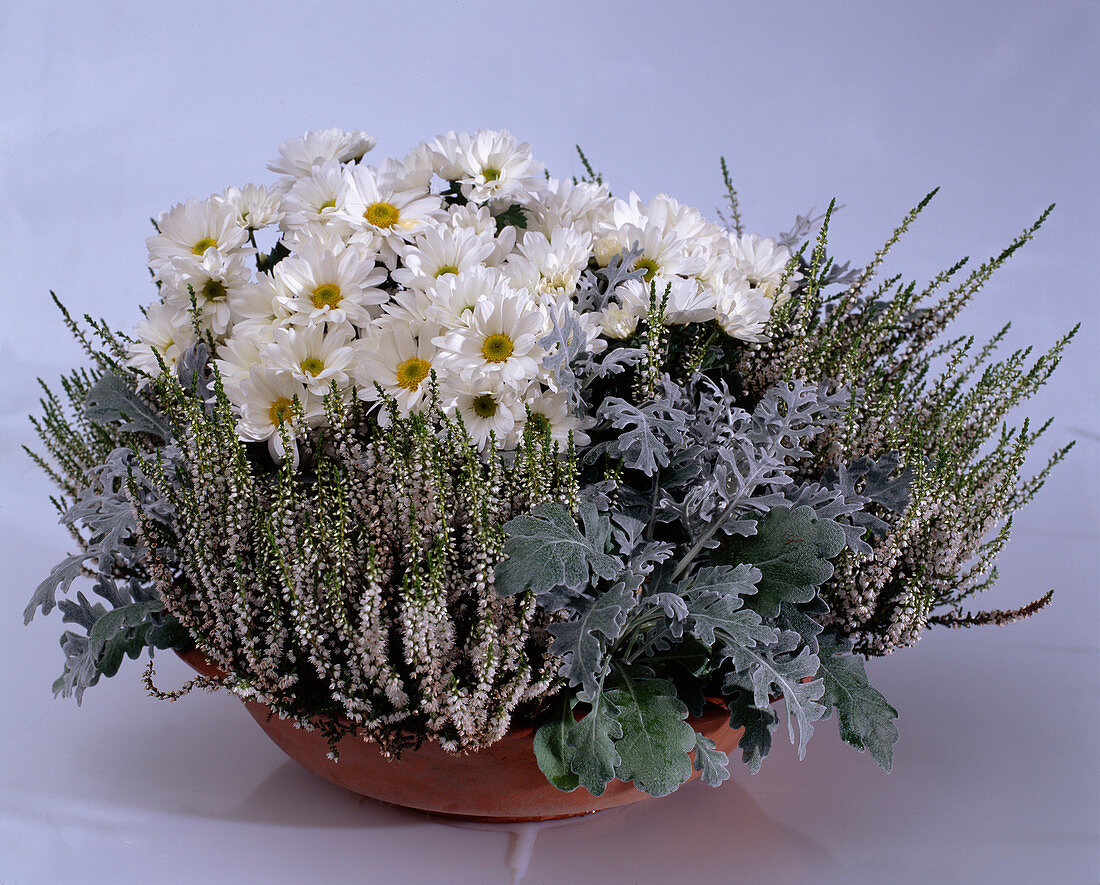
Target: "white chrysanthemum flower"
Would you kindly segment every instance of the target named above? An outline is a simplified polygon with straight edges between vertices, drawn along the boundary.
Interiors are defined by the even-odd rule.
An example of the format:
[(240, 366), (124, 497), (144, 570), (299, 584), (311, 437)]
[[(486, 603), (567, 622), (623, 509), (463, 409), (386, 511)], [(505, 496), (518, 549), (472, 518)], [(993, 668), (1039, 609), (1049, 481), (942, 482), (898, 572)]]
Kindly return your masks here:
[(328, 161), (343, 163), (359, 160), (376, 145), (376, 138), (362, 131), (344, 131), (337, 128), (306, 132), (301, 138), (285, 140), (278, 148), (280, 157), (268, 165), (268, 169), (278, 174), (288, 177), (287, 185), (292, 184), (293, 180), (309, 175), (315, 165)]
[(127, 365), (154, 376), (160, 375), (161, 369), (157, 353), (170, 370), (174, 370), (179, 359), (197, 339), (189, 317), (175, 309), (160, 302), (155, 302), (146, 308), (144, 319), (136, 324), (134, 331), (135, 343), (130, 347)]
[(528, 220), (528, 230), (537, 230), (549, 237), (555, 227), (561, 226), (592, 235), (603, 225), (611, 223), (614, 201), (606, 185), (594, 183), (551, 178), (546, 181), (529, 207)]
[(252, 271), (242, 254), (227, 255), (211, 247), (201, 257), (191, 256), (173, 259), (169, 268), (163, 271), (164, 282), (162, 294), (166, 304), (188, 316), (192, 308), (192, 294), (201, 324), (216, 336), (225, 335), (232, 322), (232, 301), (251, 283)]
[(439, 361), (448, 371), (465, 378), (499, 379), (506, 383), (519, 385), (538, 377), (544, 352), (537, 340), (549, 331), (546, 314), (523, 290), (513, 290), (502, 281), (497, 288), (483, 295), (473, 307), (468, 326), (455, 329), (433, 339), (440, 350)]
[(427, 301), (424, 313), (427, 318), (446, 330), (468, 327), (472, 318), (474, 306), (481, 300), (502, 286), (501, 272), (493, 268), (476, 267), (460, 275), (445, 275), (437, 279), (424, 290)]
[(590, 438), (585, 431), (595, 424), (594, 419), (583, 421), (575, 415), (570, 407), (568, 396), (565, 392), (536, 394), (532, 396), (530, 390), (524, 400), (530, 415), (528, 421), (538, 433), (548, 429), (551, 440), (559, 444), (563, 450), (567, 447), (571, 433), (575, 445), (579, 447), (589, 445)]
[(624, 308), (635, 312), (638, 317), (644, 316), (650, 304), (651, 296), (655, 293), (658, 303), (667, 296), (664, 318), (667, 324), (676, 325), (706, 322), (716, 318), (716, 297), (713, 289), (702, 285), (696, 278), (672, 277), (658, 277), (648, 284), (635, 280), (630, 280), (618, 287), (614, 292)]
[(479, 235), (469, 229), (443, 226), (437, 228), (428, 228), (410, 245), (403, 249), (404, 267), (393, 271), (392, 276), (395, 281), (410, 288), (424, 290), (438, 278), (448, 274), (457, 275), (480, 266), (494, 253), (496, 246), (492, 235)]
[(226, 393), (239, 411), (240, 417), (237, 426), (238, 435), (245, 441), (266, 441), (273, 456), (279, 461), (287, 456), (281, 436), (284, 431), (294, 440), (308, 427), (318, 424), (323, 418), (323, 407), (320, 399), (312, 395), (306, 387), (286, 373), (281, 373), (261, 365), (253, 365), (247, 377), (238, 385), (226, 386)]
[(359, 165), (344, 169), (346, 187), (339, 213), (353, 229), (353, 237), (380, 250), (391, 269), (396, 267), (399, 248), (429, 226), (440, 214), (441, 199), (418, 184), (411, 185), (400, 174), (402, 170), (392, 161), (386, 160), (377, 168)]
[(705, 219), (697, 208), (688, 206), (665, 194), (658, 194), (647, 204), (643, 204), (637, 193), (631, 192), (627, 202), (617, 201), (613, 211), (614, 223), (618, 226), (629, 223), (642, 227), (653, 226), (672, 233), (684, 240), (694, 240), (698, 238), (715, 236), (722, 233), (721, 228)]
[(475, 381), (449, 383), (447, 388), (454, 395), (454, 407), (461, 419), (474, 445), (484, 451), (492, 439), (496, 440), (498, 448), (514, 448), (515, 432), (525, 422), (526, 412), (524, 403), (514, 387), (500, 382), (487, 379)]
[(630, 338), (635, 332), (639, 323), (642, 313), (635, 304), (624, 305), (616, 302), (610, 302), (600, 314), (600, 326), (603, 333), (610, 338), (622, 340)]
[(247, 230), (259, 230), (278, 224), (283, 216), (282, 204), (283, 194), (278, 191), (269, 191), (266, 187), (254, 184), (247, 184), (243, 188), (231, 187), (224, 192), (222, 198), (227, 205), (231, 207), (235, 215), (235, 224)]
[(598, 262), (604, 266), (615, 256), (637, 245), (641, 250), (641, 255), (634, 261), (634, 268), (644, 270), (644, 280), (648, 283), (656, 276), (671, 277), (675, 275), (690, 276), (702, 270), (706, 263), (703, 259), (693, 254), (691, 242), (672, 231), (651, 223), (641, 227), (629, 222), (613, 228), (605, 228), (603, 234), (593, 248)]
[[(420, 406), (427, 396), (437, 349), (432, 340), (434, 333), (430, 327), (422, 327), (419, 334), (415, 334), (409, 325), (391, 317), (386, 317), (379, 320), (357, 344), (358, 358), (356, 372), (360, 398), (369, 401), (379, 400), (378, 388), (395, 400), (401, 413), (406, 414)], [(384, 410), (380, 419), (385, 420), (387, 416)]]
[(303, 232), (307, 235), (316, 235), (321, 230), (332, 230), (343, 239), (350, 235), (352, 228), (341, 215), (339, 205), (342, 201), (346, 185), (342, 165), (333, 161), (327, 161), (314, 166), (310, 174), (297, 179), (284, 198), (282, 206), (285, 213), (282, 228), (285, 233)]
[(262, 353), (263, 363), (274, 370), (288, 372), (297, 381), (305, 385), (312, 394), (322, 397), (331, 390), (334, 382), (339, 390), (344, 390), (350, 386), (349, 372), (353, 372), (354, 351), (350, 345), (350, 333), (346, 326), (330, 327), (327, 331), (322, 325), (294, 326), (275, 330), (272, 342), (265, 346)]
[(591, 236), (583, 232), (558, 226), (554, 228), (549, 238), (540, 232), (527, 231), (504, 269), (515, 288), (527, 288), (532, 291), (546, 294), (571, 295), (577, 287), (582, 271), (587, 267), (591, 252)]
[(274, 275), (289, 294), (283, 305), (291, 312), (289, 318), (292, 323), (304, 325), (349, 322), (360, 327), (367, 326), (373, 317), (368, 307), (386, 302), (390, 296), (380, 286), (386, 279), (386, 270), (376, 264), (374, 254), (353, 244), (336, 252), (331, 248), (333, 244), (322, 240), (308, 240), (299, 244), (295, 255), (280, 262), (274, 269)]
[(468, 229), (482, 237), (495, 238), (495, 251), (485, 259), (486, 266), (496, 266), (502, 264), (512, 252), (516, 243), (517, 229), (510, 225), (497, 232), (496, 222), (488, 207), (468, 203), (464, 205), (451, 207), (448, 211), (450, 225), (457, 229)]
[(506, 130), (480, 130), (473, 134), (449, 132), (433, 141), (436, 174), (448, 181), (458, 182), (463, 196), (474, 204), (494, 201), (527, 202), (529, 194), (540, 187), (543, 164), (534, 160), (528, 143), (521, 144)]
[(202, 201), (192, 198), (160, 215), (157, 220), (158, 233), (146, 240), (149, 257), (149, 266), (159, 281), (165, 272), (170, 273), (173, 258), (200, 258), (211, 248), (223, 253), (230, 253), (244, 248), (248, 240), (248, 232), (238, 225), (235, 210), (221, 198), (213, 198)]
[(215, 362), (226, 389), (239, 386), (249, 375), (253, 365), (262, 364), (262, 350), (270, 341), (274, 333), (274, 328), (268, 327), (265, 334), (240, 334), (236, 328), (232, 336), (219, 345)]
[(753, 342), (767, 341), (766, 328), (774, 303), (771, 299), (758, 290), (750, 286), (748, 281), (731, 273), (731, 280), (716, 290), (716, 306), (718, 323), (726, 334), (736, 339)]
[(229, 302), (232, 318), (232, 338), (246, 336), (263, 338), (266, 342), (271, 339), (274, 329), (283, 325), (287, 322), (291, 312), (286, 306), (293, 297), (293, 293), (284, 285), (282, 278), (259, 272), (255, 281), (230, 293)]
[(746, 234), (739, 237), (735, 234), (729, 234), (731, 248), (731, 263), (735, 273), (744, 279), (755, 292), (772, 300), (777, 306), (785, 303), (789, 298), (795, 283), (803, 278), (797, 271), (791, 275), (784, 286), (780, 289), (786, 267), (792, 257), (789, 250), (772, 239), (754, 234)]

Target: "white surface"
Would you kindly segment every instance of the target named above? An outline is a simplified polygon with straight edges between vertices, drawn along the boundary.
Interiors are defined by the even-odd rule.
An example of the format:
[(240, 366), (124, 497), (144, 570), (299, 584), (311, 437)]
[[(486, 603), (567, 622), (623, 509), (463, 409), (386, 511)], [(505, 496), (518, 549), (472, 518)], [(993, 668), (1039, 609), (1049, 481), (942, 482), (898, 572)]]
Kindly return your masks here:
[[(2, 259), (0, 518), (5, 609), (0, 653), (0, 882), (510, 882), (527, 859), (525, 883), (715, 881), (820, 882), (1094, 882), (1098, 880), (1098, 659), (1098, 223), (1096, 48), (1100, 25), (1096, 3), (751, 4), (417, 3), (258, 4), (18, 3), (0, 3), (0, 252)], [(453, 826), (359, 800), (287, 762), (229, 696), (193, 696), (168, 706), (143, 697), (137, 663), (89, 692), (82, 710), (49, 694), (61, 663), (56, 616), (22, 628), (19, 615), (32, 589), (67, 549), (46, 499), (50, 487), (17, 449), (32, 438), (24, 416), (35, 407), (34, 375), (51, 380), (80, 359), (47, 298), (51, 287), (77, 312), (89, 311), (127, 327), (151, 292), (143, 265), (147, 218), (184, 198), (267, 177), (263, 167), (282, 139), (329, 125), (368, 129), (381, 138), (375, 155), (397, 154), (447, 128), (509, 127), (561, 176), (577, 172), (571, 146), (579, 140), (618, 193), (667, 191), (708, 211), (720, 203), (719, 153), (729, 157), (749, 227), (770, 234), (835, 195), (847, 205), (834, 224), (836, 253), (864, 261), (910, 205), (937, 183), (944, 188), (890, 266), (924, 280), (964, 253), (980, 259), (999, 249), (1053, 200), (1060, 205), (1039, 238), (1005, 268), (962, 325), (983, 334), (1012, 318), (1011, 344), (1047, 344), (1077, 319), (1086, 323), (1060, 372), (1027, 411), (1057, 417), (1039, 456), (1075, 436), (1079, 446), (1018, 523), (991, 605), (1011, 608), (1055, 587), (1055, 606), (1031, 622), (1001, 630), (932, 633), (915, 648), (869, 664), (872, 679), (902, 713), (893, 775), (841, 744), (832, 722), (820, 724), (803, 763), (780, 744), (755, 778), (742, 769), (719, 791), (693, 785), (662, 801), (544, 829)], [(186, 677), (182, 663), (164, 659), (159, 680), (169, 687)]]

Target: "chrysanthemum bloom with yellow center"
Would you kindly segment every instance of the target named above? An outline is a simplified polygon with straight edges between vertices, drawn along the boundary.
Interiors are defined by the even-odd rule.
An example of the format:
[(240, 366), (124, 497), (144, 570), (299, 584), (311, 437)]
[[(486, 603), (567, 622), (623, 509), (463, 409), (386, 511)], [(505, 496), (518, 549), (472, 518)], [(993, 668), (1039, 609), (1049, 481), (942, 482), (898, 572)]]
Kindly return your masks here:
[(538, 376), (545, 351), (537, 342), (548, 330), (549, 323), (545, 310), (526, 292), (512, 290), (502, 281), (496, 290), (487, 294), (475, 304), (467, 327), (457, 329), (434, 339), (440, 350), (440, 359), (449, 371), (464, 378), (486, 378), (516, 384), (532, 380)]
[(156, 279), (163, 281), (172, 276), (172, 260), (181, 258), (200, 259), (210, 248), (226, 255), (239, 251), (248, 252), (248, 231), (238, 225), (235, 208), (219, 196), (202, 201), (192, 198), (162, 214), (157, 221), (158, 233), (147, 239), (150, 266)]
[[(368, 401), (376, 401), (382, 395), (393, 398), (402, 414), (419, 407), (428, 395), (430, 380), (437, 349), (432, 342), (433, 328), (423, 328), (420, 335), (414, 335), (408, 323), (394, 317), (384, 317), (376, 322), (363, 339), (356, 343), (357, 366), (356, 379), (359, 397)], [(385, 418), (384, 409), (379, 418)]]
[(526, 410), (523, 399), (513, 386), (506, 384), (492, 384), (486, 381), (453, 387), (455, 407), (474, 445), (483, 450), (493, 438), (499, 448), (511, 448), (515, 446), (516, 435), (526, 419)]
[(330, 161), (315, 166), (308, 175), (297, 180), (283, 201), (284, 220), (283, 228), (291, 233), (314, 234), (324, 231), (333, 232), (341, 238), (351, 235), (352, 229), (345, 218), (341, 217), (341, 206), (346, 188), (342, 166), (336, 162)]
[(201, 327), (219, 338), (228, 332), (232, 322), (231, 299), (250, 285), (252, 270), (245, 256), (240, 254), (225, 254), (211, 247), (200, 255), (174, 258), (163, 273), (162, 296), (166, 304), (184, 313), (190, 318), (192, 309), (196, 309)]
[(291, 296), (283, 302), (290, 314), (290, 322), (298, 325), (335, 324), (350, 323), (363, 328), (370, 323), (372, 315), (368, 308), (389, 301), (389, 294), (379, 287), (386, 279), (386, 270), (376, 264), (376, 254), (358, 246), (341, 247), (327, 239), (310, 239), (300, 246), (295, 256), (286, 259), (276, 266), (274, 273)]
[(527, 143), (520, 144), (507, 130), (481, 130), (472, 134), (450, 132), (437, 138), (431, 145), (436, 172), (445, 180), (458, 182), (464, 197), (473, 203), (484, 203), (493, 200), (508, 200), (539, 188), (543, 165), (534, 159)]
[(332, 326), (328, 330), (322, 325), (294, 326), (275, 330), (273, 341), (263, 349), (261, 358), (264, 364), (278, 371), (287, 372), (297, 381), (307, 387), (311, 393), (322, 397), (330, 391), (334, 383), (340, 391), (350, 387), (351, 381), (349, 375), (353, 371), (354, 351), (350, 345), (348, 328), (344, 326)]
[(408, 287), (423, 290), (443, 276), (461, 274), (482, 266), (494, 252), (496, 247), (492, 234), (480, 234), (470, 229), (447, 227), (425, 229), (403, 252), (403, 262), (405, 266), (394, 271), (392, 275), (395, 281)]
[[(241, 416), (236, 429), (242, 439), (248, 441), (266, 441), (273, 457), (280, 461), (289, 455), (282, 442), (285, 434), (292, 442), (309, 427), (320, 421), (324, 415), (322, 401), (288, 373), (255, 363), (240, 384), (226, 385), (226, 393), (237, 408)], [(296, 452), (290, 452), (291, 457), (296, 457)]]
[(346, 167), (344, 171), (345, 188), (342, 206), (337, 214), (353, 229), (352, 239), (379, 248), (388, 266), (396, 269), (400, 252), (405, 244), (434, 221), (440, 212), (441, 198), (428, 192), (427, 178), (402, 176), (403, 169), (391, 161), (386, 161), (377, 168), (361, 165)]

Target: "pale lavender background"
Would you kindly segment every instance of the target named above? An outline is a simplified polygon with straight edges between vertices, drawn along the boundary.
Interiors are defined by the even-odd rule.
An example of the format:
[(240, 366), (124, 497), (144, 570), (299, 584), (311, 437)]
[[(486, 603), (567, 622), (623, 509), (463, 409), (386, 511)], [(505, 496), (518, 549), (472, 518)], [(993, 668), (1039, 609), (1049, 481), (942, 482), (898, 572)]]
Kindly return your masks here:
[[(804, 881), (839, 882), (1095, 882), (1098, 878), (1098, 351), (1098, 6), (1090, 3), (441, 3), (185, 3), (21, 3), (0, 3), (0, 254), (2, 258), (0, 517), (5, 608), (0, 649), (0, 883), (237, 881), (509, 882), (530, 854), (525, 882)], [(228, 696), (195, 696), (169, 706), (144, 698), (137, 664), (90, 692), (82, 710), (48, 693), (61, 662), (56, 617), (22, 628), (19, 615), (34, 585), (68, 549), (45, 498), (50, 487), (21, 454), (37, 374), (51, 380), (80, 359), (47, 298), (53, 287), (76, 312), (91, 311), (125, 327), (152, 292), (143, 266), (147, 219), (180, 199), (267, 177), (263, 167), (282, 139), (334, 124), (377, 134), (377, 156), (396, 154), (448, 128), (509, 127), (561, 176), (578, 171), (571, 147), (579, 140), (618, 193), (667, 191), (710, 212), (720, 202), (719, 153), (729, 158), (750, 228), (769, 234), (836, 195), (847, 205), (833, 226), (835, 251), (865, 260), (911, 204), (937, 183), (944, 188), (890, 265), (923, 280), (965, 253), (980, 259), (994, 253), (1053, 200), (1060, 205), (1038, 239), (1006, 267), (961, 325), (983, 335), (1012, 318), (1011, 344), (1047, 344), (1077, 319), (1085, 324), (1060, 373), (1029, 409), (1036, 418), (1058, 415), (1040, 455), (1073, 436), (1079, 445), (1039, 500), (1020, 516), (992, 604), (1011, 608), (1054, 586), (1057, 604), (1040, 618), (1004, 631), (932, 634), (914, 649), (871, 664), (872, 677), (901, 712), (901, 735), (891, 776), (839, 742), (833, 722), (821, 723), (803, 764), (782, 744), (754, 778), (742, 769), (718, 792), (695, 785), (664, 801), (542, 830), (463, 829), (359, 800), (288, 763)], [(164, 659), (160, 679), (169, 686), (185, 677), (181, 663)]]

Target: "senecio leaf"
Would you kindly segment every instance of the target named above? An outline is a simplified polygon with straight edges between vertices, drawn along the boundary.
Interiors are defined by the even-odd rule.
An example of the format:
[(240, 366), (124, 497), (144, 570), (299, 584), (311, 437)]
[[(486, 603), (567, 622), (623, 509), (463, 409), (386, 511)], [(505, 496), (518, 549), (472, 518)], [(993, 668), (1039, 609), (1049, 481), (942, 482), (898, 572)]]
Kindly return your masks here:
[(867, 751), (884, 770), (890, 771), (892, 764), (892, 751), (899, 732), (893, 721), (899, 714), (868, 681), (863, 661), (851, 652), (851, 641), (826, 632), (819, 638), (820, 658), (819, 675), (823, 678), (825, 689), (823, 702), (836, 708), (841, 738), (862, 752)]
[(621, 759), (615, 775), (622, 781), (633, 781), (636, 788), (652, 796), (659, 797), (671, 793), (691, 777), (692, 765), (688, 753), (696, 744), (695, 731), (684, 721), (688, 714), (687, 706), (679, 699), (675, 686), (667, 680), (654, 677), (646, 667), (617, 667), (614, 679), (607, 691), (617, 709), (617, 717), (623, 736), (615, 745)]
[(833, 576), (832, 560), (845, 546), (844, 532), (833, 520), (818, 518), (810, 506), (800, 506), (793, 509), (781, 506), (772, 509), (758, 522), (756, 536), (732, 541), (725, 555), (731, 563), (745, 563), (755, 566), (762, 575), (757, 585), (757, 592), (747, 604), (768, 621), (778, 616), (781, 602), (804, 603), (813, 599), (819, 586)]
[(170, 438), (169, 428), (162, 418), (118, 375), (108, 372), (102, 376), (88, 394), (85, 411), (89, 420), (101, 424), (120, 422), (123, 431), (147, 433), (166, 441)]
[(708, 786), (717, 787), (731, 776), (728, 767), (729, 758), (725, 752), (718, 750), (713, 740), (696, 732), (695, 740), (693, 768), (701, 773), (701, 778)]
[(536, 732), (534, 738), (534, 751), (537, 763), (550, 782), (558, 789), (564, 792), (571, 792), (580, 785), (579, 777), (571, 768), (574, 752), (567, 741), (570, 731), (576, 724), (569, 698), (563, 698), (559, 705), (558, 715), (547, 720)]
[(606, 579), (613, 579), (621, 569), (621, 562), (605, 552), (606, 539), (610, 533), (610, 525), (606, 516), (596, 514), (595, 507), (586, 501), (581, 504), (583, 522), (588, 533), (582, 534), (570, 513), (561, 504), (551, 502), (538, 505), (530, 513), (512, 518), (504, 527), (506, 538), (503, 549), (507, 558), (496, 567), (495, 577), (497, 592), (509, 596), (531, 590), (540, 596), (561, 587), (579, 593), (587, 587), (592, 573)]
[(583, 693), (577, 697), (591, 704), (591, 710), (580, 720), (570, 727), (566, 737), (566, 744), (573, 752), (571, 767), (578, 778), (578, 782), (594, 796), (602, 795), (608, 782), (613, 779), (621, 760), (615, 742), (623, 736), (622, 728), (616, 716), (616, 711), (610, 699), (601, 691), (592, 696)]
[(688, 419), (687, 413), (660, 399), (637, 406), (618, 397), (608, 397), (600, 405), (598, 416), (612, 427), (622, 431), (610, 444), (610, 452), (622, 458), (626, 467), (639, 470), (648, 476), (653, 476), (659, 468), (669, 466), (671, 452), (685, 443)]
[(563, 659), (562, 674), (568, 677), (571, 685), (581, 684), (587, 694), (594, 695), (607, 667), (605, 652), (607, 645), (618, 638), (625, 624), (628, 612), (635, 605), (635, 596), (620, 583), (598, 596), (578, 615), (565, 622), (550, 625), (549, 629), (555, 638), (548, 651)]

